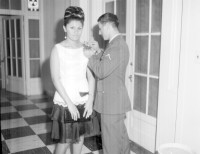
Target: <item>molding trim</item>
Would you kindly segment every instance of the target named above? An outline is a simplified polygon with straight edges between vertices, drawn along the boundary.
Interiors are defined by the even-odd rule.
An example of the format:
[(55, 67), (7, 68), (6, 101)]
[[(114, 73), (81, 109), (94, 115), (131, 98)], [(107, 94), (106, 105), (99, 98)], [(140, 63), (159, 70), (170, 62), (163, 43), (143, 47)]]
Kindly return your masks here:
[(162, 26), (161, 45), (161, 51), (160, 70), (159, 93), (157, 121), (157, 127), (156, 146), (156, 150), (162, 144), (175, 141), (176, 125), (177, 114), (178, 84), (179, 73), (180, 49), (181, 32), (182, 14), (182, 0), (166, 0), (168, 1), (163, 0)]

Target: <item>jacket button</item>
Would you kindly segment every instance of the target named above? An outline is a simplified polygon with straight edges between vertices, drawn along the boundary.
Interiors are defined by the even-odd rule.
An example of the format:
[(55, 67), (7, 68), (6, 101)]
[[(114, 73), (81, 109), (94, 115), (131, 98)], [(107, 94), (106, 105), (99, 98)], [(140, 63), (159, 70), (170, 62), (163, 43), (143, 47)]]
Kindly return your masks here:
[(104, 91), (101, 92), (104, 93)]

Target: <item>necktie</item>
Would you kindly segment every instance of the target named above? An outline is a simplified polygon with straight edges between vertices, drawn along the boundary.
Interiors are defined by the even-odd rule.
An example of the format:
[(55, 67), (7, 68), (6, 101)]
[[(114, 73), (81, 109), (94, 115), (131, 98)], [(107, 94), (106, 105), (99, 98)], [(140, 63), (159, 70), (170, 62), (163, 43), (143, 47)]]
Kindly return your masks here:
[(102, 53), (101, 58), (100, 56), (100, 61), (101, 61), (104, 54), (109, 45), (109, 42), (106, 42), (106, 46)]

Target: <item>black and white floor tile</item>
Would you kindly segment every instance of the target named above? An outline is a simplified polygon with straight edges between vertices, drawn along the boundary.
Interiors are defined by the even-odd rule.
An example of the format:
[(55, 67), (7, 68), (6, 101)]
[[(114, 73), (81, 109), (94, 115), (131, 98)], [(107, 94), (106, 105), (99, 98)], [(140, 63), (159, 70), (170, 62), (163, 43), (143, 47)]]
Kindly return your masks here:
[[(1, 137), (2, 153), (5, 154), (52, 154), (54, 151), (56, 143), (51, 140), (50, 135), (52, 122), (49, 116), (51, 112), (53, 103), (51, 99), (47, 97), (43, 96), (34, 96), (28, 97), (13, 93), (1, 90)], [(85, 138), (84, 143), (82, 150), (82, 154), (103, 154), (102, 149), (101, 139), (100, 135), (96, 136), (93, 136)], [(138, 147), (130, 141), (131, 147), (131, 154), (150, 154), (145, 152), (138, 152)], [(69, 149), (66, 154), (70, 154)]]
[[(1, 135), (2, 153), (5, 154), (52, 154), (55, 148), (55, 143), (51, 140), (50, 135), (51, 128), (52, 122), (48, 115), (51, 113), (53, 103), (52, 100), (43, 96), (26, 97), (18, 94), (2, 91), (1, 92)], [(84, 145), (82, 150), (82, 154), (97, 154), (97, 153), (101, 154), (102, 152), (101, 140), (100, 136), (94, 136), (85, 138)], [(71, 152), (68, 150), (67, 154)]]

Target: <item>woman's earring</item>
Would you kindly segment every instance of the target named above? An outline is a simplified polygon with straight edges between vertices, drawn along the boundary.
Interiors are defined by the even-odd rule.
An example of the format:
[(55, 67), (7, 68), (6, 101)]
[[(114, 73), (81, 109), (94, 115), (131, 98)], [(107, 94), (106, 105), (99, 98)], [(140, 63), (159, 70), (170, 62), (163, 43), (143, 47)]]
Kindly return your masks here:
[(64, 39), (67, 39), (67, 35), (65, 31), (65, 34)]

